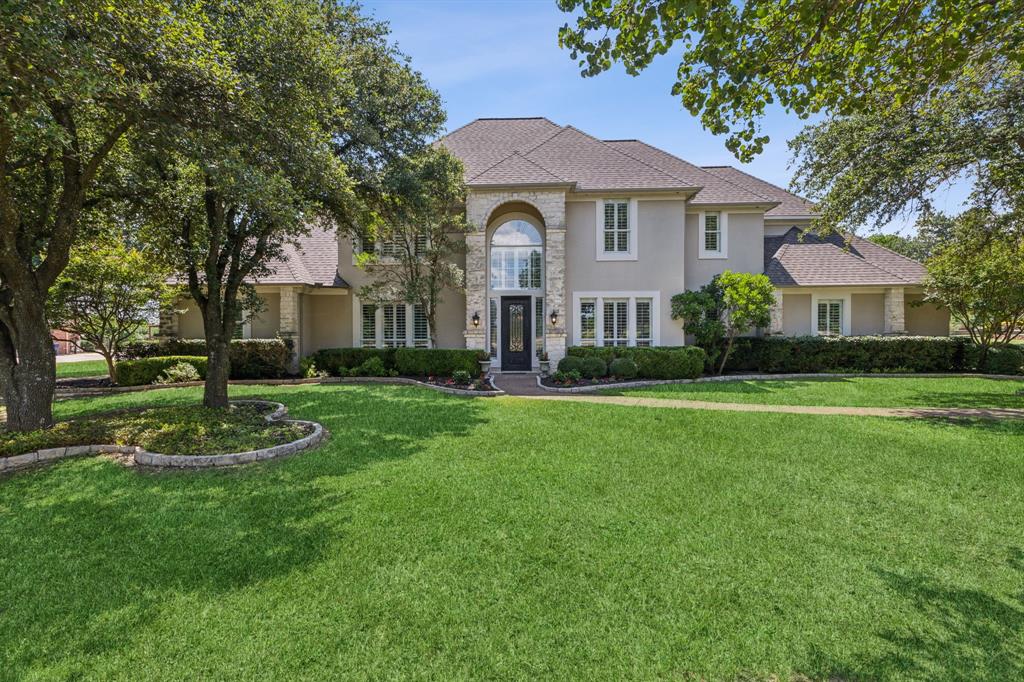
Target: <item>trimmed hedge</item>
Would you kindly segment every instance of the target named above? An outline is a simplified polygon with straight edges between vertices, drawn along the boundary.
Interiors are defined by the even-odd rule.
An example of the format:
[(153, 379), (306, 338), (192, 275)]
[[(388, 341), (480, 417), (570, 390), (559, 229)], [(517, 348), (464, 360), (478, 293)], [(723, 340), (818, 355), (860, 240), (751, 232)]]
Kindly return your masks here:
[(571, 354), (571, 348), (570, 350), (570, 354), (565, 356), (558, 362), (557, 371), (562, 373), (577, 372), (582, 376), (584, 358), (582, 357)]
[(979, 372), (1018, 374), (1024, 373), (1024, 351), (1015, 347), (991, 349), (985, 367), (979, 366), (979, 349), (967, 339), (960, 337), (924, 337), (890, 336), (836, 337), (803, 336), (798, 337), (737, 338), (726, 366), (726, 372), (779, 373), (809, 373), (835, 371), (870, 372), (907, 371), (918, 373)]
[(363, 366), (366, 362), (374, 358), (379, 359), (386, 370), (395, 370), (399, 375), (414, 376), (433, 376), (450, 377), (455, 371), (463, 371), (474, 377), (480, 374), (479, 361), (488, 357), (481, 351), (458, 349), (435, 349), (413, 348), (382, 349), (370, 348), (332, 348), (319, 350), (312, 356), (317, 367), (333, 376), (344, 376), (350, 374), (352, 369)]
[(479, 361), (487, 357), (480, 351), (461, 349), (435, 349), (413, 348), (400, 348), (395, 350), (395, 368), (400, 375), (413, 376), (433, 376), (452, 377), (454, 372), (460, 371), (465, 372), (471, 377), (477, 377), (481, 371)]
[[(255, 379), (280, 378), (287, 375), (292, 354), (292, 341), (283, 339), (234, 339), (229, 343), (230, 379)], [(206, 342), (202, 339), (168, 339), (156, 342), (142, 342), (130, 344), (121, 350), (121, 357), (128, 360), (156, 357), (183, 356), (207, 356)]]
[(163, 357), (153, 357), (131, 360), (123, 360), (116, 363), (116, 370), (119, 386), (132, 386), (152, 384), (165, 370), (180, 363), (185, 363), (195, 367), (201, 379), (205, 379), (207, 367), (207, 358), (203, 356), (167, 356)]
[(621, 357), (613, 359), (609, 366), (609, 373), (618, 380), (625, 380), (636, 379), (638, 372), (637, 364), (630, 358)]
[[(569, 357), (587, 358), (594, 357), (600, 358), (606, 362), (611, 362), (618, 358), (628, 358), (637, 365), (637, 377), (643, 379), (694, 379), (702, 374), (706, 357), (703, 350), (695, 346), (681, 347), (572, 347), (568, 349)], [(560, 362), (559, 370), (565, 371)]]

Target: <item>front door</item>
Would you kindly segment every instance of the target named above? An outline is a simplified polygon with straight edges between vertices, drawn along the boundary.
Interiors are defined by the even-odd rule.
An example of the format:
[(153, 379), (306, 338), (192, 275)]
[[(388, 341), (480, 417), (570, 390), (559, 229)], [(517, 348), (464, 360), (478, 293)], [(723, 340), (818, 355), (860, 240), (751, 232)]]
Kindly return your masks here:
[(529, 371), (532, 367), (530, 297), (501, 297), (501, 367), (503, 371)]

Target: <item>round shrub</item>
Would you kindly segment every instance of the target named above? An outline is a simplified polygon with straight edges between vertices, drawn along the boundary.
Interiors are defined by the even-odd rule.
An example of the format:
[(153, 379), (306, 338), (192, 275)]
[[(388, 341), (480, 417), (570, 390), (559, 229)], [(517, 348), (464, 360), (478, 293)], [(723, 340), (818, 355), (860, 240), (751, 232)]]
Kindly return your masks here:
[(583, 374), (583, 367), (584, 359), (576, 356), (568, 355), (559, 361), (557, 369), (558, 371), (563, 373), (576, 372)]
[(626, 380), (635, 379), (638, 374), (638, 369), (636, 363), (631, 359), (623, 357), (614, 359), (609, 366), (609, 373), (616, 378), (622, 380)]
[(194, 367), (200, 379), (205, 379), (207, 366), (207, 358), (200, 356), (169, 356), (167, 357), (150, 357), (133, 360), (127, 360), (116, 362), (115, 369), (118, 384), (122, 386), (131, 386), (151, 384), (167, 370), (181, 363), (185, 363)]
[(350, 370), (350, 376), (357, 377), (385, 377), (390, 375), (389, 371), (385, 366), (383, 360), (378, 357), (371, 357), (357, 367)]
[(606, 362), (601, 357), (588, 357), (583, 359), (582, 364), (581, 373), (585, 378), (592, 379), (597, 379), (606, 376), (608, 369)]

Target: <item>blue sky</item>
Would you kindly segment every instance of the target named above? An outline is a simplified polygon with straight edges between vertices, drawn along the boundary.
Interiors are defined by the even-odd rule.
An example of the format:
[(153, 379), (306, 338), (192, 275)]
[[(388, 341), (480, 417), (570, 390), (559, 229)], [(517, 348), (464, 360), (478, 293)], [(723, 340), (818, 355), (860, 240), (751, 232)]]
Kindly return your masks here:
[[(602, 139), (638, 138), (699, 165), (740, 165), (724, 146), (724, 138), (708, 134), (670, 92), (678, 60), (670, 54), (658, 59), (638, 77), (630, 77), (619, 67), (593, 78), (582, 78), (574, 61), (557, 44), (557, 30), (570, 18), (558, 10), (554, 0), (377, 0), (364, 3), (371, 14), (390, 23), (394, 39), (436, 90), (440, 91), (449, 115), (449, 131), (478, 117), (544, 116), (561, 125), (570, 124)], [(762, 123), (771, 140), (764, 153), (742, 169), (786, 188), (791, 178), (790, 157), (786, 141), (802, 128), (804, 122), (776, 108)], [(938, 207), (955, 211), (964, 194), (962, 188), (938, 196)], [(885, 231), (896, 231), (913, 220), (897, 220)]]

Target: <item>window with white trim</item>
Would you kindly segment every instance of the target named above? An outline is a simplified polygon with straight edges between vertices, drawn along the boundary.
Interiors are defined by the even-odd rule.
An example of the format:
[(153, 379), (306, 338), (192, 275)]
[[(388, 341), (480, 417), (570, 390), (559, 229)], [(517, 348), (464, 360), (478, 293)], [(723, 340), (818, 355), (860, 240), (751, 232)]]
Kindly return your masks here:
[(699, 258), (727, 258), (727, 217), (725, 213), (714, 211), (709, 211), (700, 213), (699, 224)]
[(363, 304), (361, 308), (361, 343), (362, 347), (376, 347), (377, 343), (376, 326), (376, 318), (377, 306), (370, 304)]
[(387, 304), (381, 306), (383, 313), (383, 345), (387, 348), (406, 347), (406, 308), (405, 304)]
[(817, 330), (819, 335), (835, 336), (842, 335), (843, 304), (843, 300), (818, 300), (817, 305)]
[(429, 347), (429, 336), (428, 321), (423, 307), (420, 303), (413, 305), (413, 346), (419, 348), (425, 348)]
[(627, 346), (629, 341), (628, 326), (628, 300), (612, 300), (604, 299), (603, 304), (603, 346)]
[(543, 243), (539, 231), (527, 221), (514, 219), (507, 222), (497, 228), (491, 238), (490, 255), (490, 288), (496, 290), (511, 290), (540, 289), (542, 285), (543, 261)]
[(659, 303), (659, 292), (581, 292), (573, 299), (574, 333), (573, 344), (581, 346), (633, 346), (650, 347), (659, 344), (659, 328), (657, 314)]
[(582, 299), (580, 302), (580, 346), (594, 346), (596, 343), (596, 303), (595, 299)]
[(605, 253), (630, 253), (630, 245), (629, 206), (628, 200), (605, 200), (604, 207), (603, 249)]
[(652, 321), (652, 299), (648, 298), (639, 298), (635, 300), (635, 345), (640, 346), (649, 347), (653, 344)]

